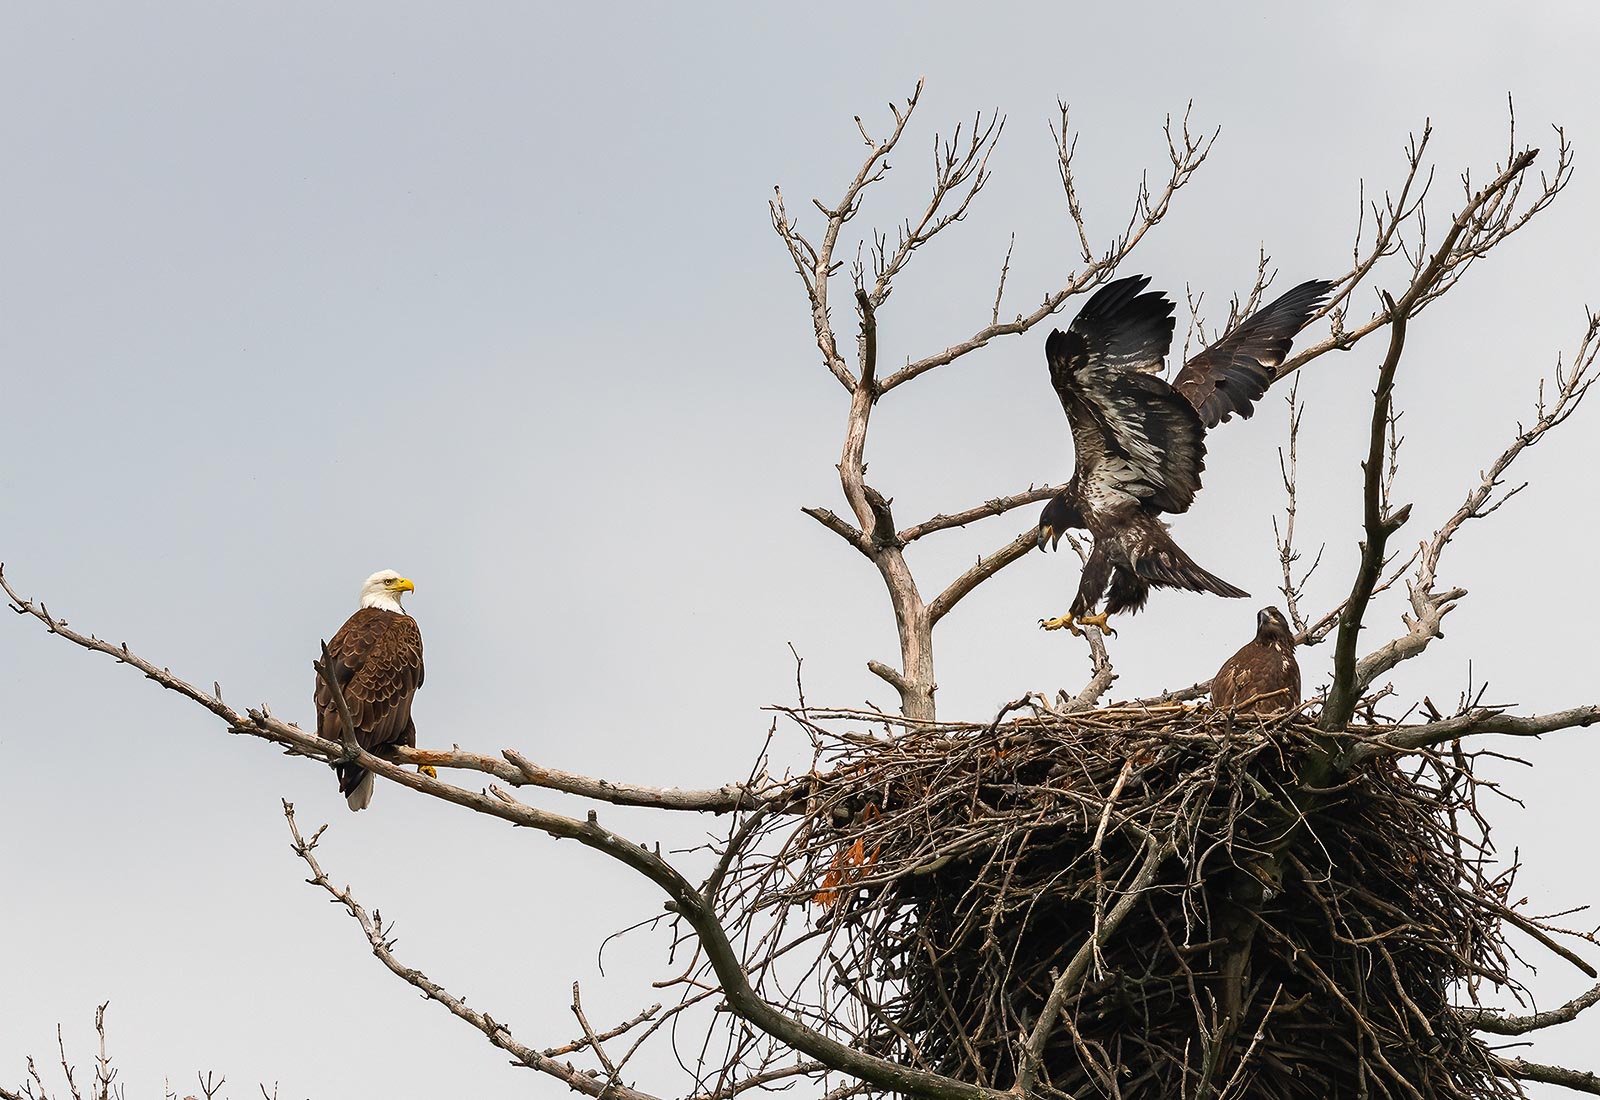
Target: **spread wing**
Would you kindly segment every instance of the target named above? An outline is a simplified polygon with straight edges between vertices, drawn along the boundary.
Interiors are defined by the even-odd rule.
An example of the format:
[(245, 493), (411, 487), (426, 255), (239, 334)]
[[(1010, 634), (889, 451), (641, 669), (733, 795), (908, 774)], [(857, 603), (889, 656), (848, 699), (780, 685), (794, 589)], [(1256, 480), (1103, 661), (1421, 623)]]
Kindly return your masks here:
[(1172, 386), (1189, 400), (1208, 429), (1237, 413), (1246, 420), (1252, 415), (1254, 402), (1261, 397), (1274, 379), (1276, 368), (1284, 362), (1293, 339), (1334, 287), (1332, 282), (1314, 280), (1302, 283), (1239, 323), (1231, 332), (1187, 361)]
[(1068, 416), (1076, 448), (1076, 476), (1082, 491), (1091, 502), (1131, 498), (1172, 514), (1186, 511), (1199, 487), (1204, 461), (1203, 426), (1194, 408), (1157, 374), (1170, 344), (1174, 326), (1172, 303), (1160, 292), (1141, 293), (1149, 279), (1136, 276), (1113, 281), (1095, 293), (1065, 332), (1053, 331), (1045, 344), (1052, 383)]
[[(331, 671), (348, 705), (360, 747), (370, 750), (398, 742), (410, 724), (412, 699), (424, 680), (421, 633), (412, 617), (380, 609), (364, 608), (354, 613), (329, 643)], [(333, 694), (319, 676), (315, 696), (318, 713), (318, 736), (337, 741), (343, 739), (343, 721)]]

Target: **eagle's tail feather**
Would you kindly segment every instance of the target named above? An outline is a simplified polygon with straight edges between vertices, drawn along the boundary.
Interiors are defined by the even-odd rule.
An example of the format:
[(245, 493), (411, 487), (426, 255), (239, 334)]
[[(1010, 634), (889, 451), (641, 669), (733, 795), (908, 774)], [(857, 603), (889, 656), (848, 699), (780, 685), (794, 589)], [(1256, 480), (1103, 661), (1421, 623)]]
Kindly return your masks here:
[(347, 804), (352, 811), (364, 810), (370, 803), (374, 788), (374, 777), (369, 771), (351, 763), (342, 763), (335, 766), (338, 774), (341, 793), (346, 796)]
[(1162, 545), (1139, 557), (1134, 565), (1137, 575), (1155, 586), (1211, 593), (1226, 598), (1246, 598), (1249, 593), (1223, 580), (1199, 566), (1177, 545), (1168, 538), (1162, 540)]

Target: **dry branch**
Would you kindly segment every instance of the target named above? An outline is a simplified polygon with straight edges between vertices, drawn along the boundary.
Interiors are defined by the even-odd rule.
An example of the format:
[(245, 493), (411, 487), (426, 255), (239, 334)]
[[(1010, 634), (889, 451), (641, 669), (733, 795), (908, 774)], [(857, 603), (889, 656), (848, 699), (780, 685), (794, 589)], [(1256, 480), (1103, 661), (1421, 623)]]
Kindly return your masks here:
[[(603, 1080), (598, 1073), (581, 1071), (519, 1042), (508, 1028), (485, 1013), (469, 1007), (462, 998), (453, 995), (421, 971), (402, 964), (392, 951), (393, 942), (384, 925), (355, 899), (349, 888), (336, 887), (321, 867), (314, 850), (325, 826), (319, 829), (308, 839), (302, 838), (292, 804), (285, 799), (283, 807), (296, 855), (309, 867), (312, 877), (306, 881), (326, 891), (359, 924), (375, 956), (394, 974), (485, 1035), (490, 1043), (512, 1055), (522, 1065), (558, 1079), (572, 1089), (592, 1097), (606, 1096), (621, 1100), (658, 1100), (653, 1095), (632, 1089), (614, 1079), (614, 1073)], [(587, 1042), (601, 1058), (597, 1039), (580, 1013)]]
[[(1560, 127), (1556, 127), (1557, 163), (1551, 174), (1539, 178), (1539, 186), (1527, 204), (1519, 206), (1524, 181), (1538, 154), (1538, 149), (1517, 148), (1514, 116), (1510, 127), (1506, 159), (1488, 185), (1474, 191), (1469, 173), (1462, 173), (1463, 205), (1452, 220), (1446, 247), (1428, 252), (1426, 199), (1435, 173), (1423, 169), (1432, 126), (1408, 144), (1406, 173), (1395, 196), (1386, 193), (1382, 203), (1367, 200), (1363, 185), (1352, 268), (1335, 280), (1339, 288), (1321, 310), (1334, 321), (1330, 337), (1301, 349), (1278, 369), (1280, 379), (1328, 352), (1348, 350), (1365, 337), (1391, 324), (1398, 315), (1411, 319), (1453, 288), (1471, 266), (1545, 210), (1570, 181), (1573, 161), (1572, 148)], [(1387, 306), (1353, 329), (1345, 328), (1345, 314), (1354, 289), (1373, 276), (1382, 260), (1398, 254), (1409, 261), (1410, 273), (1405, 289), (1392, 293), (1399, 310)], [(1364, 246), (1368, 212), (1372, 219), (1370, 243)]]
[(1595, 379), (1595, 369), (1600, 350), (1600, 316), (1588, 315), (1585, 330), (1568, 367), (1558, 360), (1553, 375), (1554, 396), (1549, 398), (1543, 381), (1539, 386), (1532, 425), (1518, 424), (1515, 438), (1493, 461), (1456, 510), (1413, 554), (1417, 572), (1406, 581), (1411, 613), (1402, 617), (1407, 632), (1362, 657), (1355, 670), (1355, 681), (1360, 691), (1401, 662), (1418, 656), (1434, 638), (1442, 637), (1442, 620), (1467, 593), (1461, 588), (1439, 589), (1436, 572), (1444, 549), (1467, 522), (1491, 515), (1527, 486), (1525, 482), (1498, 494), (1506, 473), (1518, 457), (1577, 411)]
[(1404, 345), (1407, 318), (1402, 313), (1392, 322), (1390, 347), (1381, 368), (1375, 393), (1368, 457), (1362, 466), (1364, 473), (1364, 528), (1361, 558), (1352, 592), (1341, 613), (1336, 643), (1333, 680), (1319, 723), (1324, 730), (1340, 729), (1350, 722), (1363, 686), (1356, 681), (1356, 642), (1365, 612), (1384, 565), (1387, 540), (1409, 518), (1409, 505), (1392, 514), (1381, 499), (1382, 463), (1386, 430), (1390, 420), (1394, 379)]
[[(781, 782), (761, 774), (749, 784), (733, 783), (710, 789), (687, 789), (645, 786), (580, 775), (532, 763), (514, 750), (505, 750), (503, 758), (462, 750), (418, 749), (394, 746), (384, 759), (362, 751), (353, 758), (369, 771), (375, 762), (473, 771), (488, 775), (512, 787), (533, 786), (618, 805), (719, 814), (766, 804), (783, 805), (805, 796), (805, 780)], [(126, 643), (114, 643), (73, 630), (65, 619), (52, 618), (44, 604), (24, 598), (11, 585), (0, 563), (0, 585), (15, 612), (32, 617), (52, 633), (86, 650), (102, 653), (143, 673), (148, 679), (201, 705), (228, 725), (229, 731), (264, 738), (293, 752), (333, 763), (345, 758), (345, 746), (339, 742), (328, 741), (273, 716), (266, 708), (238, 711), (226, 704), (215, 686), (210, 694), (132, 652)], [(391, 766), (386, 774), (402, 772)]]
[(1500, 1064), (1508, 1077), (1518, 1079), (1558, 1085), (1576, 1091), (1600, 1095), (1600, 1076), (1595, 1073), (1530, 1062), (1520, 1058), (1500, 1059)]
[(1600, 1002), (1600, 983), (1578, 997), (1556, 1008), (1526, 1015), (1515, 1015), (1482, 1008), (1460, 1010), (1475, 1029), (1499, 1035), (1521, 1035), (1572, 1021), (1589, 1008)]

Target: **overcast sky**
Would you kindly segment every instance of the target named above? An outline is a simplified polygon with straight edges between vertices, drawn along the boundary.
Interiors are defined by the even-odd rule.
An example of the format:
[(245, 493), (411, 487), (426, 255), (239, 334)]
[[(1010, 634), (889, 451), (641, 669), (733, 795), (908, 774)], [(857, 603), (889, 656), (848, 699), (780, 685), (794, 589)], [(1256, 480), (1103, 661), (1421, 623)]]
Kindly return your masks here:
[[(1124, 269), (1216, 304), (1247, 288), (1263, 246), (1287, 285), (1347, 269), (1362, 178), (1371, 196), (1400, 181), (1407, 135), (1434, 121), (1435, 227), (1456, 208), (1461, 170), (1485, 180), (1506, 148), (1506, 94), (1514, 93), (1520, 136), (1553, 152), (1552, 122), (1577, 144), (1577, 174), (1566, 195), (1413, 326), (1398, 390), (1407, 437), (1397, 495), (1416, 504), (1409, 542), (1447, 515), (1528, 413), (1537, 384), (1600, 302), (1596, 9), (1578, 0), (1509, 21), (1502, 5), (1013, 5), (206, 4), (5, 5), (0, 15), (0, 556), (13, 583), (60, 615), (244, 704), (309, 722), (315, 645), (343, 622), (367, 573), (390, 566), (413, 578), (429, 673), (415, 712), (421, 738), (637, 782), (713, 786), (744, 774), (770, 720), (760, 707), (794, 699), (794, 645), (811, 702), (893, 704), (864, 661), (895, 658), (893, 624), (875, 570), (799, 510), (843, 506), (834, 469), (847, 404), (817, 358), (801, 286), (767, 219), (774, 184), (813, 227), (812, 195), (834, 202), (863, 156), (852, 115), (882, 133), (889, 101), (928, 88), (889, 181), (871, 193), (858, 228), (890, 227), (924, 202), (933, 134), (996, 107), (1007, 119), (990, 184), (967, 222), (916, 257), (879, 319), (885, 362), (926, 355), (980, 326), (1013, 233), (1006, 312), (1027, 310), (1069, 274), (1075, 254), (1047, 128), (1058, 96), (1072, 103), (1083, 204), (1098, 248), (1124, 225), (1141, 172), (1164, 172), (1163, 118), (1193, 100), (1196, 128), (1222, 127), (1212, 158)], [(328, 820), (324, 865), (399, 926), (401, 955), (541, 1048), (571, 1039), (574, 979), (596, 1024), (636, 1013), (667, 971), (662, 937), (640, 933), (595, 956), (602, 935), (660, 910), (651, 890), (585, 852), (380, 785), (371, 811), (350, 816), (327, 769), (225, 734), (205, 712), (7, 615), (0, 644), (0, 1083), (20, 1082), (25, 1053), (49, 1054), (57, 1021), (87, 1062), (94, 1005), (108, 999), (112, 1050), (134, 1097), (216, 1068), (241, 1098), (263, 1080), (287, 1097), (565, 1095), (402, 986), (369, 955), (356, 927), (303, 882), (278, 807), (289, 797), (308, 826)], [(1532, 488), (1450, 548), (1440, 580), (1472, 590), (1437, 646), (1396, 679), (1403, 697), (1452, 702), (1469, 680), (1532, 711), (1600, 700), (1593, 670), (1593, 471), (1600, 408), (1590, 408), (1519, 464)], [(877, 410), (868, 459), (903, 523), (1068, 475), (1072, 447), (1041, 358), (1043, 327), (895, 391)], [(1198, 562), (1256, 595), (1240, 602), (1161, 592), (1113, 643), (1121, 698), (1204, 679), (1248, 636), (1277, 579), (1271, 531), (1284, 422), (1278, 397), (1212, 441), (1203, 494), (1174, 531)], [(1088, 673), (1080, 644), (1034, 626), (1068, 604), (1078, 576), (1072, 557), (1032, 554), (966, 600), (937, 634), (941, 714), (981, 719), (1024, 691), (1079, 686)], [(1524, 889), (1544, 912), (1600, 899), (1592, 842), (1596, 737), (1571, 730), (1540, 744), (1503, 744), (1537, 765), (1498, 772), (1528, 807), (1495, 806), (1503, 854), (1521, 847)], [(1301, 539), (1328, 549), (1309, 602), (1325, 608), (1350, 584), (1367, 397), (1382, 349), (1370, 343), (1307, 371)], [(919, 545), (911, 560), (927, 591), (1034, 522), (1033, 508)], [(1538, 1045), (1535, 1056), (1593, 1064), (1600, 1020)], [(685, 1087), (665, 1051), (640, 1065), (640, 1085), (667, 1095)], [(609, 813), (639, 840), (693, 837), (689, 825)], [(1535, 951), (1549, 1003), (1583, 983)], [(1393, 599), (1370, 618), (1373, 644), (1400, 628)], [(1327, 680), (1326, 645), (1302, 655), (1309, 686)], [(799, 737), (780, 727), (779, 760), (802, 758)]]

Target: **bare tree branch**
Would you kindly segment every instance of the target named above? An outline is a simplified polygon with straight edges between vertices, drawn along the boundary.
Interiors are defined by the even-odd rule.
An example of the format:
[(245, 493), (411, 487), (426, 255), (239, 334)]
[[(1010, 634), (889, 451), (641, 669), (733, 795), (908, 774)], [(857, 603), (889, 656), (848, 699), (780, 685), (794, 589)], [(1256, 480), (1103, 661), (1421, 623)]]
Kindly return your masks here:
[(1022, 492), (1002, 497), (993, 498), (980, 505), (952, 514), (940, 513), (929, 519), (901, 530), (896, 537), (903, 543), (910, 543), (935, 532), (957, 527), (963, 527), (978, 520), (1003, 514), (1017, 507), (1049, 500), (1064, 488), (1064, 483), (1030, 488)]
[(835, 270), (833, 255), (842, 227), (858, 213), (864, 189), (883, 178), (889, 167), (885, 160), (898, 143), (919, 101), (924, 83), (920, 80), (903, 110), (890, 105), (896, 122), (888, 138), (877, 143), (867, 136), (859, 115), (856, 120), (869, 147), (869, 154), (837, 204), (831, 208), (813, 199), (814, 205), (827, 217), (820, 246), (813, 247), (800, 233), (785, 209), (781, 189), (775, 188), (775, 196), (769, 205), (773, 227), (787, 247), (805, 286), (811, 303), (811, 315), (819, 349), (828, 368), (848, 391), (854, 393), (857, 383), (839, 351), (829, 315), (829, 281)]
[[(895, 253), (888, 255), (886, 239), (880, 236), (875, 243), (875, 282), (870, 294), (872, 307), (881, 306), (891, 293), (891, 281), (909, 259), (912, 253), (945, 228), (963, 219), (969, 207), (988, 180), (987, 161), (1004, 128), (1004, 118), (992, 113), (986, 125), (981, 115), (975, 119), (965, 146), (961, 140), (961, 126), (957, 127), (952, 140), (942, 143), (936, 134), (934, 141), (935, 183), (928, 203), (915, 227), (908, 220), (900, 226)], [(953, 210), (940, 211), (951, 193), (966, 187)]]
[(1595, 370), (1600, 353), (1600, 318), (1591, 313), (1569, 369), (1558, 360), (1553, 377), (1555, 396), (1547, 401), (1545, 383), (1540, 383), (1533, 425), (1518, 424), (1517, 436), (1480, 477), (1459, 508), (1418, 548), (1416, 574), (1406, 582), (1412, 613), (1402, 617), (1408, 632), (1362, 657), (1356, 666), (1355, 681), (1361, 691), (1394, 666), (1421, 653), (1434, 638), (1442, 637), (1441, 621), (1467, 593), (1461, 588), (1437, 589), (1437, 568), (1444, 549), (1467, 522), (1489, 516), (1523, 489), (1525, 482), (1497, 495), (1509, 466), (1527, 449), (1538, 443), (1545, 434), (1564, 423), (1578, 408), (1596, 378)]
[(1340, 760), (1341, 770), (1347, 770), (1382, 752), (1409, 752), (1447, 743), (1469, 735), (1494, 734), (1517, 736), (1536, 736), (1565, 729), (1586, 727), (1600, 722), (1600, 703), (1545, 714), (1521, 716), (1508, 714), (1499, 708), (1475, 707), (1462, 714), (1426, 724), (1397, 726), (1381, 735), (1363, 740), (1349, 749)]
[(1600, 1002), (1600, 983), (1578, 997), (1556, 1008), (1527, 1015), (1513, 1015), (1487, 1008), (1459, 1008), (1456, 1013), (1477, 1030), (1500, 1035), (1520, 1035), (1569, 1022), (1577, 1018), (1582, 1012)]
[[(391, 972), (485, 1035), (491, 1044), (511, 1054), (520, 1064), (560, 1080), (571, 1089), (592, 1097), (608, 1096), (620, 1100), (657, 1100), (650, 1094), (633, 1089), (609, 1077), (602, 1081), (597, 1074), (575, 1069), (519, 1042), (508, 1028), (485, 1013), (472, 1008), (417, 969), (403, 965), (392, 952), (392, 940), (385, 926), (355, 899), (349, 888), (335, 887), (313, 852), (324, 828), (319, 828), (308, 841), (301, 836), (292, 804), (285, 799), (283, 807), (296, 855), (309, 867), (312, 877), (306, 881), (330, 894), (360, 926), (376, 956)], [(586, 1038), (601, 1058), (594, 1034), (583, 1019)]]
[(1499, 1064), (1505, 1071), (1505, 1075), (1511, 1078), (1558, 1085), (1576, 1091), (1600, 1095), (1600, 1076), (1594, 1073), (1569, 1069), (1562, 1067), (1529, 1062), (1521, 1058), (1499, 1059)]
[(873, 555), (872, 541), (859, 529), (842, 519), (829, 509), (818, 507), (805, 507), (800, 510), (842, 538), (854, 548), (870, 559)]
[(1347, 724), (1359, 698), (1361, 685), (1357, 684), (1355, 647), (1364, 614), (1383, 567), (1386, 541), (1409, 517), (1409, 506), (1390, 514), (1379, 499), (1385, 434), (1391, 407), (1394, 378), (1403, 348), (1406, 325), (1405, 315), (1398, 315), (1391, 327), (1391, 340), (1374, 395), (1374, 407), (1367, 460), (1363, 463), (1365, 528), (1361, 560), (1351, 595), (1341, 616), (1336, 646), (1333, 682), (1319, 723), (1324, 730), (1341, 729)]
[[(620, 805), (720, 814), (769, 803), (780, 806), (803, 796), (805, 780), (782, 784), (761, 775), (753, 785), (731, 783), (718, 788), (694, 789), (650, 787), (579, 775), (531, 763), (514, 750), (505, 750), (504, 759), (460, 750), (418, 749), (395, 745), (384, 759), (360, 750), (353, 758), (363, 766), (387, 760), (403, 765), (420, 765), (481, 772), (514, 787), (534, 786)], [(226, 723), (230, 732), (262, 737), (294, 752), (333, 763), (346, 758), (341, 742), (327, 741), (272, 716), (266, 709), (237, 711), (225, 703), (217, 686), (209, 694), (133, 653), (125, 644), (112, 643), (71, 629), (66, 620), (52, 618), (43, 604), (20, 597), (7, 578), (0, 563), (0, 585), (17, 613), (35, 618), (51, 632), (80, 647), (105, 654), (140, 671), (150, 680), (199, 704)]]
[(1285, 521), (1281, 531), (1275, 516), (1273, 524), (1283, 580), (1280, 590), (1284, 596), (1288, 617), (1297, 633), (1305, 634), (1308, 628), (1299, 605), (1305, 586), (1320, 564), (1322, 553), (1321, 548), (1309, 568), (1296, 579), (1294, 567), (1301, 557), (1294, 544), (1298, 511), (1298, 435), (1304, 408), (1298, 401), (1298, 377), (1296, 377), (1286, 400), (1288, 407), (1288, 428), (1287, 457), (1281, 447), (1278, 454), (1281, 478), (1286, 494)]
[[(1190, 134), (1187, 110), (1176, 137), (1170, 116), (1166, 126), (1170, 166), (1170, 172), (1160, 194), (1153, 199), (1143, 185), (1128, 226), (1099, 260), (1087, 261), (1084, 270), (1073, 274), (1062, 286), (1045, 294), (1038, 308), (1012, 321), (985, 325), (963, 341), (904, 366), (885, 379), (880, 391), (886, 393), (936, 367), (942, 366), (984, 346), (997, 337), (1022, 334), (1056, 312), (1072, 296), (1106, 280), (1149, 231), (1163, 220), (1176, 193), (1186, 185), (1208, 156), (1218, 132), (1200, 138)], [(1063, 132), (1057, 147), (1065, 150), (1058, 161), (1066, 181), (1070, 181), (1071, 150), (1077, 140)], [(1081, 212), (1076, 205), (1076, 194), (1071, 182), (1065, 182), (1074, 219), (1081, 225)]]
[(927, 609), (930, 625), (937, 623), (963, 598), (980, 584), (1009, 564), (1021, 558), (1036, 546), (1036, 532), (1028, 530), (994, 552), (978, 560), (975, 564), (952, 581)]
[(1429, 256), (1426, 250), (1427, 224), (1425, 201), (1434, 172), (1422, 172), (1425, 151), (1431, 137), (1431, 126), (1425, 125), (1421, 140), (1413, 138), (1407, 150), (1408, 168), (1397, 197), (1368, 203), (1363, 189), (1361, 214), (1370, 207), (1373, 220), (1372, 244), (1363, 250), (1364, 222), (1358, 225), (1353, 268), (1335, 280), (1340, 287), (1318, 315), (1331, 315), (1334, 330), (1326, 340), (1305, 347), (1277, 370), (1280, 379), (1329, 351), (1346, 350), (1395, 319), (1395, 311), (1386, 307), (1352, 330), (1344, 327), (1345, 311), (1354, 289), (1366, 280), (1380, 260), (1398, 253), (1410, 260), (1411, 277), (1405, 290), (1396, 296), (1407, 318), (1415, 317), (1430, 303), (1449, 291), (1473, 264), (1547, 208), (1571, 179), (1572, 149), (1562, 130), (1556, 127), (1557, 163), (1552, 175), (1540, 177), (1540, 189), (1525, 207), (1518, 209), (1522, 183), (1539, 150), (1517, 148), (1513, 116), (1506, 164), (1488, 185), (1474, 192), (1469, 175), (1463, 173), (1464, 205), (1452, 223), (1447, 246)]

